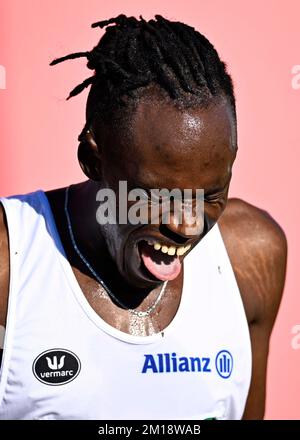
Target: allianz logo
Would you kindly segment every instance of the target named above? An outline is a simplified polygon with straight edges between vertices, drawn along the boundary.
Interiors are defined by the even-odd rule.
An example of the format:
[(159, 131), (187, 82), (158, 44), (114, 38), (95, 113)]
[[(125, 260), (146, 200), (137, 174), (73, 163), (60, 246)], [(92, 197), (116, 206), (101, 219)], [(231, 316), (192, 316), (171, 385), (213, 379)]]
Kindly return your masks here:
[(61, 385), (69, 382), (75, 378), (79, 374), (81, 366), (79, 358), (71, 351), (62, 349), (51, 349), (53, 350), (48, 350), (40, 354), (35, 360), (33, 364), (33, 372), (37, 379), (42, 382), (49, 385)]
[(145, 356), (144, 364), (142, 369), (142, 373), (149, 373), (147, 372), (155, 373), (196, 372), (211, 372), (211, 359), (208, 357), (178, 357), (176, 353), (158, 353), (157, 355), (147, 354), (143, 355)]
[(230, 377), (233, 369), (233, 357), (228, 350), (220, 350), (215, 357), (183, 356), (178, 356), (176, 352), (170, 353), (144, 354), (144, 361), (141, 372), (142, 374), (151, 373), (187, 373), (191, 372), (204, 373), (217, 373), (221, 378), (226, 379)]

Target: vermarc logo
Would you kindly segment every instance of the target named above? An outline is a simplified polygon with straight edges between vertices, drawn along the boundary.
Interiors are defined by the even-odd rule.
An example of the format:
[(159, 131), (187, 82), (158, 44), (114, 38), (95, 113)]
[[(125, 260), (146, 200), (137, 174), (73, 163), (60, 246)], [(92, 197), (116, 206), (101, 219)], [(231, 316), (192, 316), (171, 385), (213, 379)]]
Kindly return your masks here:
[(70, 382), (76, 378), (80, 372), (81, 366), (79, 358), (71, 351), (63, 349), (51, 349), (42, 353), (34, 360), (33, 367), (33, 372), (36, 378), (41, 382), (48, 385), (62, 385)]
[(52, 370), (59, 370), (63, 368), (64, 364), (64, 360), (66, 356), (64, 354), (60, 359), (59, 363), (58, 365), (57, 356), (54, 356), (52, 361), (51, 358), (47, 357), (46, 358), (48, 365), (48, 367)]

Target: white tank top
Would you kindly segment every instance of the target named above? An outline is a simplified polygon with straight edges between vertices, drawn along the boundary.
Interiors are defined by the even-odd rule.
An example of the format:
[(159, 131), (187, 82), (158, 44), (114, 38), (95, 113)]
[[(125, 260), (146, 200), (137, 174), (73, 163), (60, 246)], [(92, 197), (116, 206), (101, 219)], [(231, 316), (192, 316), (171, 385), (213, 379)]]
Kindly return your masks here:
[(29, 194), (0, 199), (5, 209), (8, 222), (10, 250), (10, 282), (8, 312), (0, 379), (0, 419), (89, 419), (174, 420), (178, 419), (200, 420), (208, 418), (227, 419), (240, 419), (243, 413), (251, 379), (251, 348), (248, 326), (240, 294), (217, 223), (185, 259), (183, 291), (179, 308), (171, 323), (161, 332), (148, 336), (138, 336), (127, 334), (106, 323), (91, 307), (82, 292), (63, 249), (47, 197), (43, 191), (37, 191)]

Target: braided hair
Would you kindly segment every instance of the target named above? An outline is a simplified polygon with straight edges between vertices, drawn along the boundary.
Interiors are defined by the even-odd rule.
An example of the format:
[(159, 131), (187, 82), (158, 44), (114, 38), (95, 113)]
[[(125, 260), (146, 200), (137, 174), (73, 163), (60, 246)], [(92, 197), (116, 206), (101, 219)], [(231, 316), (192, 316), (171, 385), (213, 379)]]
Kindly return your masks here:
[(114, 18), (93, 23), (91, 27), (106, 28), (105, 33), (100, 39), (97, 45), (90, 51), (73, 53), (53, 60), (50, 65), (54, 65), (66, 60), (84, 57), (88, 59), (87, 68), (94, 70), (94, 74), (75, 87), (70, 93), (67, 100), (78, 94), (87, 87), (91, 85), (86, 108), (86, 123), (82, 133), (88, 129), (93, 118), (98, 114), (101, 118), (110, 117), (112, 112), (130, 102), (137, 101), (147, 86), (159, 86), (159, 90), (175, 103), (188, 106), (194, 103), (205, 107), (215, 97), (227, 96), (236, 122), (235, 100), (232, 80), (226, 69), (226, 64), (220, 60), (219, 56), (213, 45), (200, 33), (193, 28), (183, 23), (175, 21), (170, 21), (159, 15), (155, 15), (155, 19), (146, 21), (141, 15), (139, 19), (121, 14)]

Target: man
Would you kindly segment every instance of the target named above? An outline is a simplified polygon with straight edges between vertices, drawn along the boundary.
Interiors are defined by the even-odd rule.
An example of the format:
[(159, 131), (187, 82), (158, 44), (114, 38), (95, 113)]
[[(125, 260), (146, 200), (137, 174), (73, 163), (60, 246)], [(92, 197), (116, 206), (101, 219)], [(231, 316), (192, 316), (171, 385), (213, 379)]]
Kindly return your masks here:
[[(86, 123), (79, 137), (78, 159), (88, 181), (48, 192), (42, 191), (2, 200), (0, 239), (1, 264), (0, 271), (1, 312), (0, 322), (6, 329), (0, 388), (0, 418), (68, 419), (81, 418), (110, 419), (260, 419), (264, 417), (266, 373), (269, 340), (280, 302), (284, 284), (287, 248), (285, 236), (279, 225), (264, 211), (238, 199), (227, 200), (232, 168), (237, 150), (235, 99), (231, 79), (213, 46), (204, 36), (185, 24), (169, 21), (160, 16), (148, 21), (121, 16), (91, 25), (105, 27), (107, 31), (93, 50), (74, 54), (55, 60), (50, 64), (85, 56), (94, 74), (71, 92), (69, 98), (91, 84), (86, 111)], [(119, 183), (126, 183), (128, 192), (137, 188), (145, 194), (149, 212), (155, 204), (151, 189), (190, 189), (193, 195), (184, 202), (195, 211), (197, 189), (204, 189), (204, 218), (198, 215), (192, 225), (185, 211), (181, 219), (173, 203), (167, 223), (163, 221), (164, 202), (159, 200), (159, 222), (102, 222), (98, 210), (102, 206), (101, 190), (110, 190), (116, 197), (117, 208), (124, 202)], [(127, 214), (133, 205), (129, 197)]]

